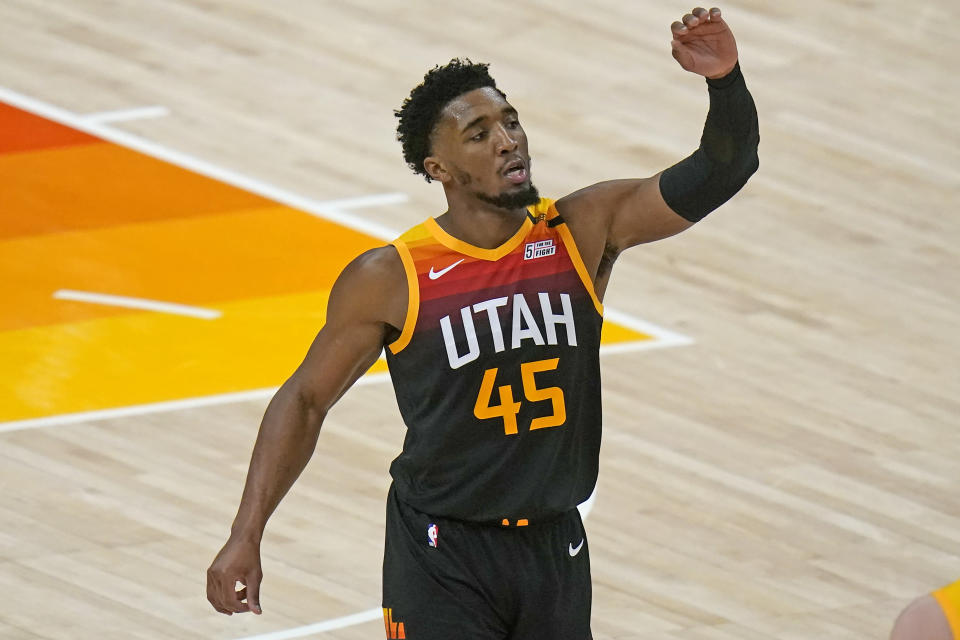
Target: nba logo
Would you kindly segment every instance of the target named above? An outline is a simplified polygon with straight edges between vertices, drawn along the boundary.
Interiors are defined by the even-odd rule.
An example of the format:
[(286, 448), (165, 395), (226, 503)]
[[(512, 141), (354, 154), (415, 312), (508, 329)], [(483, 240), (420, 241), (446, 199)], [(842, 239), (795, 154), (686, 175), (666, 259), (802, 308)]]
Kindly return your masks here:
[(430, 547), (437, 548), (438, 544), (438, 528), (436, 524), (430, 524), (427, 529), (427, 533), (428, 541)]

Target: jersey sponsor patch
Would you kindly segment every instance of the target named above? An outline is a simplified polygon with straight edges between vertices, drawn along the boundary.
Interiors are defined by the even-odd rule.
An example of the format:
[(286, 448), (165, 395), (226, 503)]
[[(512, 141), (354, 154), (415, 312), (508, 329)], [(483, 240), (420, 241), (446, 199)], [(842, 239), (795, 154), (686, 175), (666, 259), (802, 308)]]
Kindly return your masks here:
[(438, 526), (432, 522), (427, 528), (427, 533), (428, 543), (430, 547), (434, 548), (438, 548)]
[(551, 256), (556, 253), (556, 247), (553, 238), (525, 244), (524, 253), (524, 260), (528, 260)]

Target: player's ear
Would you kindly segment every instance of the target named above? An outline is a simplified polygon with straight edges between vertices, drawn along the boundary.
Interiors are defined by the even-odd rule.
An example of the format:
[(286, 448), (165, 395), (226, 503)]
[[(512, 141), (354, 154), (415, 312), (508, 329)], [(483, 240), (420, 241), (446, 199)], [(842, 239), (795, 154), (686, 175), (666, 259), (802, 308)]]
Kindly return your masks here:
[(424, 169), (430, 178), (443, 183), (450, 180), (451, 176), (440, 159), (434, 156), (429, 156), (423, 160)]

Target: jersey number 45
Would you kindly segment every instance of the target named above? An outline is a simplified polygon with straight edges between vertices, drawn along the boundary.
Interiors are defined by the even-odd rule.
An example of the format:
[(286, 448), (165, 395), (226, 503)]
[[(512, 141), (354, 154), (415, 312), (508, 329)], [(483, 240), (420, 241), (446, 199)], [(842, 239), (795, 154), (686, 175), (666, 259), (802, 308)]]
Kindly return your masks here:
[[(536, 388), (535, 373), (554, 370), (558, 367), (559, 357), (531, 362), (521, 363), (521, 375), (524, 398), (530, 402), (551, 401), (553, 409), (552, 415), (535, 418), (531, 421), (530, 430), (561, 426), (566, 420), (566, 416), (563, 390), (559, 387)], [(513, 435), (518, 433), (517, 416), (522, 405), (521, 401), (514, 401), (513, 389), (511, 385), (502, 385), (498, 387), (499, 405), (490, 405), (498, 368), (490, 368), (485, 371), (474, 409), (474, 415), (481, 420), (499, 418), (503, 419), (505, 435)]]

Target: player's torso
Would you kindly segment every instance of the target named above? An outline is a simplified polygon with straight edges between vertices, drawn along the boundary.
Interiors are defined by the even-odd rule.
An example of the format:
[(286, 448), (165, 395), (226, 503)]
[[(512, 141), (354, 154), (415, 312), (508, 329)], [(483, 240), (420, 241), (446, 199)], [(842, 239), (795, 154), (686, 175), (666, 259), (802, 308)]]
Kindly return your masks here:
[(551, 517), (586, 499), (595, 484), (600, 440), (600, 389), (598, 355), (602, 310), (566, 225), (548, 199), (536, 206), (515, 235), (496, 249), (480, 249), (449, 236), (431, 219), (405, 233), (395, 244), (407, 271), (410, 304), (401, 337), (388, 348), (388, 360), (400, 408), (408, 429), (403, 452), (390, 467), (401, 498), (424, 512), (467, 520), (513, 524)]

